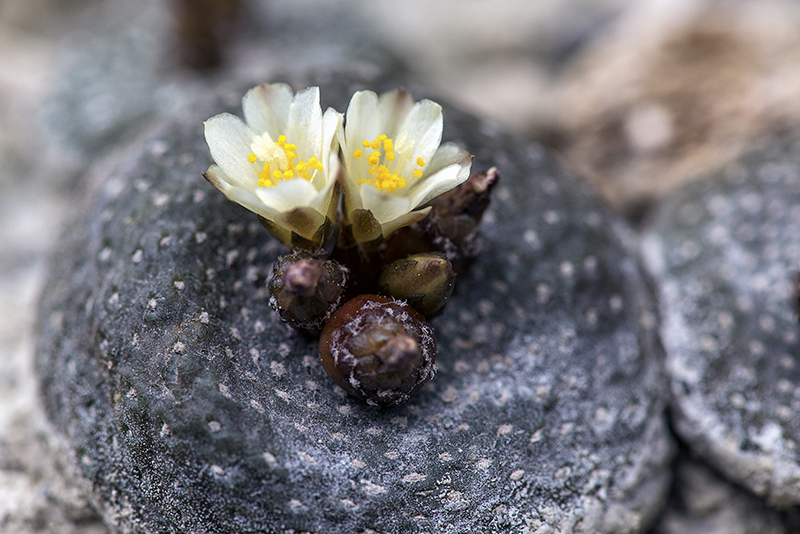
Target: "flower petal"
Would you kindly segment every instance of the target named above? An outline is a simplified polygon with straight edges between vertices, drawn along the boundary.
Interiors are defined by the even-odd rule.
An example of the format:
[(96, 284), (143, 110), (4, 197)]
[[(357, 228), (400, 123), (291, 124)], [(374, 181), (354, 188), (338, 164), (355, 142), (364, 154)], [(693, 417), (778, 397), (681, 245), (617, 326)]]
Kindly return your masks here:
[(378, 97), (373, 91), (359, 91), (354, 94), (347, 108), (345, 122), (345, 138), (349, 146), (351, 154), (344, 154), (352, 160), (352, 151), (356, 148), (360, 148), (360, 143), (364, 140), (372, 140), (380, 134), (382, 125), (378, 105)]
[(335, 182), (339, 173), (341, 164), (338, 157), (340, 136), (339, 134), (342, 128), (343, 115), (330, 107), (322, 116), (322, 146), (321, 157), (317, 158), (323, 163), (324, 169), (324, 173), (320, 173), (315, 177), (314, 183), (319, 190), (328, 185), (329, 182)]
[(382, 231), (384, 236), (388, 236), (397, 230), (406, 226), (408, 226), (425, 218), (431, 210), (431, 206), (424, 209), (410, 212), (389, 222), (382, 224)]
[(407, 132), (408, 138), (414, 140), (415, 144), (413, 149), (414, 155), (412, 161), (416, 161), (417, 157), (422, 157), (425, 162), (429, 163), (441, 142), (443, 127), (443, 116), (441, 106), (429, 100), (422, 100), (414, 105), (405, 117), (399, 127), (399, 132)]
[(297, 93), (289, 108), (288, 121), (285, 133), (289, 142), (297, 145), (300, 158), (308, 161), (312, 156), (318, 159), (322, 158), (322, 112), (320, 106), (319, 87), (309, 87)]
[(452, 143), (446, 143), (437, 150), (427, 168), (426, 174), (419, 180), (412, 184), (406, 193), (413, 207), (421, 206), (441, 194), (456, 187), (468, 179), (470, 170), (472, 156)]
[(217, 165), (211, 165), (204, 175), (208, 181), (223, 193), (228, 199), (241, 205), (247, 209), (265, 218), (271, 219), (278, 215), (278, 211), (268, 205), (263, 203), (251, 190), (234, 185), (231, 185), (231, 178), (224, 173)]
[(294, 94), (290, 87), (285, 84), (279, 83), (277, 84), (262, 84), (249, 90), (243, 98), (242, 105), (245, 120), (256, 134), (267, 132), (273, 139), (277, 139), (280, 134), (285, 133), (288, 122), (289, 110)]
[(279, 181), (274, 187), (260, 187), (253, 191), (261, 202), (273, 208), (279, 212), (286, 212), (302, 206), (309, 206), (315, 199), (319, 193), (315, 187), (309, 182), (301, 178), (289, 179), (291, 180)]
[(251, 186), (256, 183), (258, 178), (254, 166), (247, 160), (250, 152), (250, 144), (253, 132), (240, 118), (224, 112), (211, 118), (204, 122), (205, 136), (212, 157), (218, 166), (222, 169), (232, 185)]
[(379, 191), (372, 184), (363, 184), (359, 187), (364, 209), (369, 210), (378, 221), (382, 224), (393, 220), (409, 212), (414, 206), (411, 205), (409, 199), (401, 195), (391, 194)]
[(381, 125), (381, 131), (369, 138), (371, 140), (381, 133), (385, 134), (391, 138), (395, 138), (400, 131), (401, 124), (408, 113), (414, 104), (412, 97), (406, 90), (396, 90), (381, 95), (378, 102), (378, 114)]

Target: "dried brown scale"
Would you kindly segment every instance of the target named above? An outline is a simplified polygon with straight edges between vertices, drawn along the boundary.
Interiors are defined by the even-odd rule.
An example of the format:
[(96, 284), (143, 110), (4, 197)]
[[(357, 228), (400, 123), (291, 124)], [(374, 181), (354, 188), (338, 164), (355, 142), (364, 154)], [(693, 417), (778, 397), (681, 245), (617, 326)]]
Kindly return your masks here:
[(297, 329), (308, 332), (318, 332), (333, 313), (342, 299), (347, 278), (347, 271), (337, 263), (331, 260), (321, 260), (304, 251), (297, 251), (281, 258), (275, 263), (268, 287), (271, 296), (270, 303), (282, 319)]
[(333, 381), (349, 394), (374, 405), (389, 406), (404, 402), (416, 391), (432, 378), (435, 372), (436, 345), (433, 330), (421, 314), (404, 302), (377, 295), (361, 295), (344, 304), (325, 325), (320, 338), (319, 351), (323, 367)]

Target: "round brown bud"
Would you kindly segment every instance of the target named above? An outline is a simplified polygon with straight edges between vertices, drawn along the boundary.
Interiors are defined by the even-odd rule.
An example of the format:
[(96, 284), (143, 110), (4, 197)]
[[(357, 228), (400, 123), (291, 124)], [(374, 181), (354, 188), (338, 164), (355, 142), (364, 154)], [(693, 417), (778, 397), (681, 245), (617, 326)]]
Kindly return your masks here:
[(438, 252), (426, 252), (395, 261), (383, 268), (379, 280), (380, 293), (404, 300), (428, 318), (432, 317), (444, 307), (454, 288), (455, 273), (451, 264), (444, 253)]
[(291, 254), (278, 259), (273, 268), (272, 276), (268, 284), (268, 288), (271, 295), (270, 303), (284, 321), (296, 328), (308, 331), (318, 331), (336, 309), (343, 294), (346, 280), (345, 270), (333, 260), (320, 260), (303, 251), (296, 251)]
[(361, 295), (344, 304), (325, 325), (320, 338), (319, 351), (323, 367), (336, 384), (348, 393), (373, 405), (390, 406), (404, 402), (425, 383), (432, 379), (435, 371), (436, 344), (432, 328), (418, 312), (404, 302), (377, 295)]

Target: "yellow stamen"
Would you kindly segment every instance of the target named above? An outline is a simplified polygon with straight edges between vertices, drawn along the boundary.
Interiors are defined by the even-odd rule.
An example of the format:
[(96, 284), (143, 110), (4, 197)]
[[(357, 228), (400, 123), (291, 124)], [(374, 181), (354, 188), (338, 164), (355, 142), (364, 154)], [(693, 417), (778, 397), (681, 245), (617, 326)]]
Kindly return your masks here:
[(371, 148), (376, 149), (376, 151), (379, 147), (380, 149), (381, 143), (382, 142), (376, 139), (371, 143), (370, 144)]
[(395, 159), (396, 155), (394, 152), (386, 152), (385, 156), (388, 161), (392, 161)]
[(383, 145), (384, 149), (387, 153), (392, 151), (394, 148), (392, 139), (386, 139), (383, 141)]
[(248, 161), (251, 163), (255, 163), (257, 159), (257, 156), (254, 154), (256, 153), (250, 153), (248, 156)]
[(367, 148), (371, 146), (371, 143), (369, 141), (365, 140), (363, 141), (362, 142), (362, 146), (365, 148)]
[(356, 149), (353, 154), (353, 157), (356, 159), (360, 159), (363, 155), (363, 151), (360, 149)]
[(416, 178), (418, 179), (422, 177), (423, 171), (420, 169), (416, 169), (413, 174), (415, 179)]
[(424, 167), (426, 163), (422, 157), (418, 157), (416, 161), (417, 165), (421, 167)]
[(286, 143), (287, 139), (285, 135), (280, 135), (277, 142), (275, 143), (280, 147), (284, 147), (284, 146)]

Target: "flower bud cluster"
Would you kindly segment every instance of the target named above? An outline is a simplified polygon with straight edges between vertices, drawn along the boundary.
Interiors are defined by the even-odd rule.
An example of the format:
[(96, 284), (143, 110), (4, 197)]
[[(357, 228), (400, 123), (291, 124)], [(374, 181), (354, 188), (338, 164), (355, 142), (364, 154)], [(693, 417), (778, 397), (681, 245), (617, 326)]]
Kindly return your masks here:
[(470, 175), (471, 156), (451, 143), (440, 144), (443, 125), (441, 106), (426, 99), (415, 103), (404, 90), (378, 95), (368, 90), (354, 94), (345, 116), (330, 108), (323, 114), (319, 106), (319, 88), (308, 88), (296, 94), (285, 84), (261, 85), (248, 92), (243, 101), (245, 121), (227, 113), (210, 118), (205, 125), (206, 138), (215, 162), (203, 176), (233, 201), (256, 213), (267, 230), (293, 250), (275, 262), (268, 284), (271, 305), (281, 319), (305, 334), (320, 335), (319, 352), (323, 368), (342, 390), (373, 405), (387, 406), (403, 403), (435, 374), (436, 342), (429, 319), (441, 312), (453, 291), (456, 276), (477, 253), (477, 228), (499, 176), (496, 169)]

